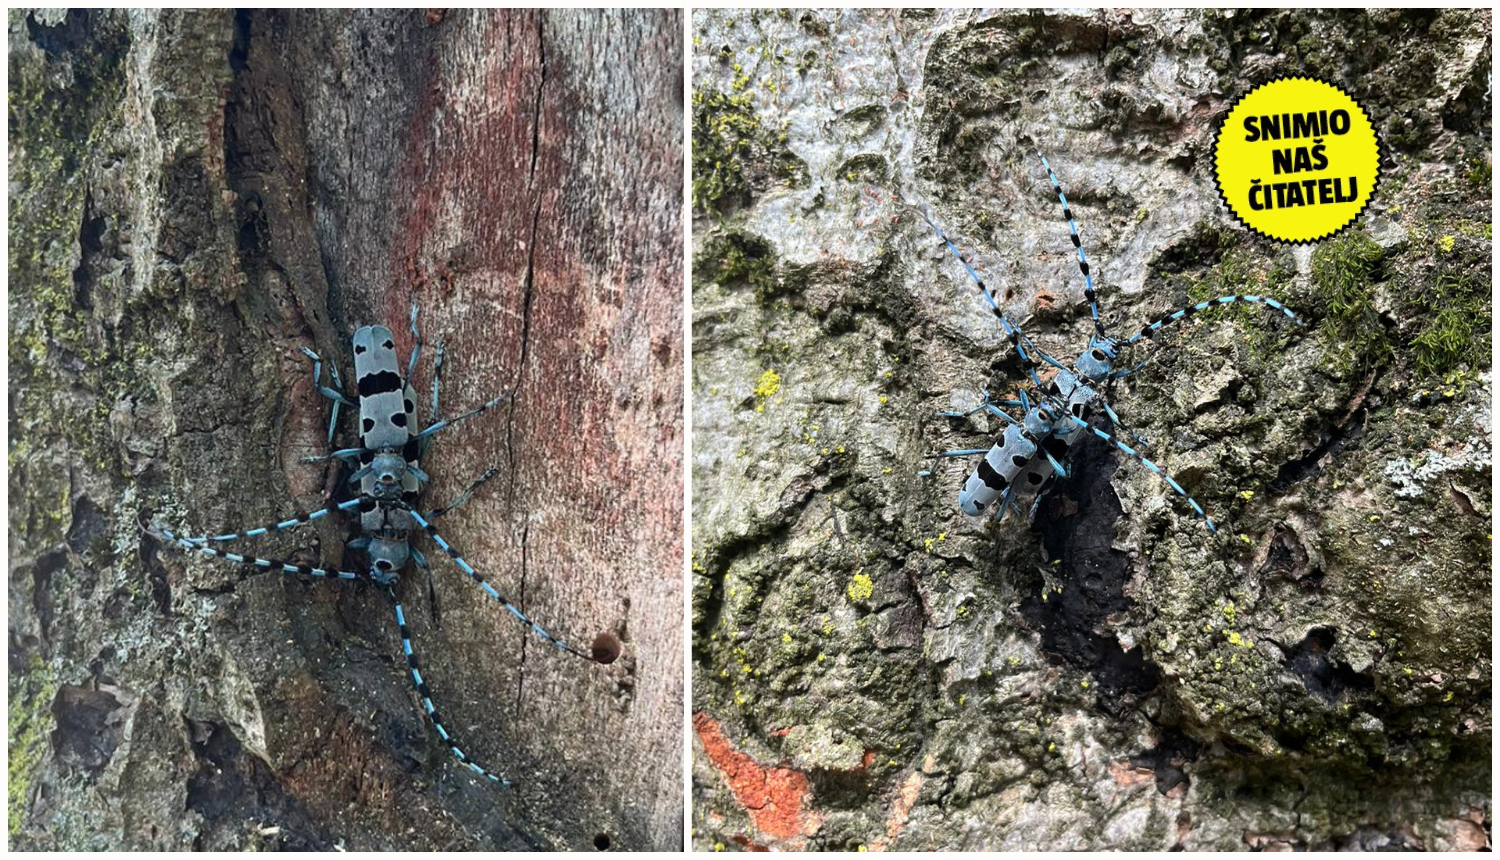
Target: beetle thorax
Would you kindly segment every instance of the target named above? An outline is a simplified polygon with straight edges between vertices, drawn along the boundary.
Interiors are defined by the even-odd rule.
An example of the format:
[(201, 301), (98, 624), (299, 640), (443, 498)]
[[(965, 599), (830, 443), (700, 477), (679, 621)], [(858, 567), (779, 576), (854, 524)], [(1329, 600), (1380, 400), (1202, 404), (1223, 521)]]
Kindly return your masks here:
[(377, 498), (400, 498), (402, 491), (402, 481), (407, 469), (407, 463), (403, 455), (390, 450), (384, 450), (375, 454), (370, 463), (371, 476), (375, 479), (371, 494)]
[(1119, 355), (1119, 342), (1113, 338), (1096, 335), (1090, 338), (1089, 348), (1080, 356), (1075, 365), (1080, 374), (1091, 382), (1099, 382), (1105, 380), (1113, 370), (1113, 362)]
[(1028, 411), (1023, 420), (1024, 429), (1038, 437), (1046, 436), (1052, 432), (1055, 422), (1060, 416), (1049, 398), (1044, 400), (1034, 409)]
[(371, 563), (370, 575), (376, 582), (383, 585), (394, 583), (399, 577), (399, 572), (406, 566), (410, 553), (409, 544), (404, 540), (391, 540), (379, 537), (371, 538), (367, 551), (370, 557)]

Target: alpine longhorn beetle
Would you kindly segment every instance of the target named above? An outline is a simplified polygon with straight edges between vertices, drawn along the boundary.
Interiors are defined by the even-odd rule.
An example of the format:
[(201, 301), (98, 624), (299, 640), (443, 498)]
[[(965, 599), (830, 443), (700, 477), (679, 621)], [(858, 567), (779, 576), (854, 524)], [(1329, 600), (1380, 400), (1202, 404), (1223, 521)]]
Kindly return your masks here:
[[(966, 412), (941, 411), (937, 415), (962, 419), (984, 410), (1008, 423), (1001, 436), (990, 448), (958, 449), (941, 452), (936, 459), (985, 454), (959, 494), (959, 506), (969, 516), (980, 516), (998, 499), (997, 519), (1002, 517), (1015, 498), (1036, 495), (1028, 516), (1034, 516), (1044, 491), (1055, 478), (1069, 475), (1070, 451), (1086, 430), (1116, 447), (1159, 477), (1192, 508), (1212, 533), (1218, 530), (1203, 509), (1165, 470), (1113, 435), (1088, 423), (1098, 406), (1116, 429), (1129, 433), (1145, 446), (1145, 441), (1125, 427), (1098, 387), (1141, 370), (1150, 356), (1124, 371), (1113, 368), (1123, 349), (1155, 336), (1162, 328), (1214, 306), (1240, 302), (1263, 305), (1281, 312), (1300, 327), (1303, 323), (1296, 313), (1273, 298), (1251, 295), (1222, 296), (1179, 309), (1148, 324), (1124, 342), (1108, 335), (1102, 321), (1089, 265), (1064, 191), (1045, 157), (1038, 155), (1061, 203), (1085, 285), (1094, 331), (1087, 346), (1070, 368), (1040, 349), (1004, 314), (992, 292), (953, 240), (920, 205), (908, 201), (907, 206), (920, 216), (965, 269), (1000, 324), (1036, 390), (1031, 398), (1022, 386), (1018, 400), (991, 401), (986, 391), (979, 406)], [(1044, 363), (1058, 370), (1045, 384), (1037, 372)], [(1024, 416), (1017, 420), (1001, 407), (1021, 407)]]
[[(411, 541), (414, 531), (424, 531), (486, 594), (503, 605), (518, 621), (559, 649), (593, 663), (609, 664), (619, 657), (621, 646), (613, 635), (601, 632), (588, 653), (551, 634), (498, 592), (436, 529), (431, 521), (463, 505), (498, 469), (492, 465), (451, 503), (422, 515), (416, 506), (428, 475), (417, 465), (435, 433), (494, 407), (507, 398), (507, 391), (455, 418), (437, 421), (423, 429), (417, 429), (416, 398), (411, 381), (423, 343), (416, 324), (418, 312), (414, 303), (409, 316), (414, 345), (403, 377), (391, 331), (383, 326), (363, 326), (353, 337), (357, 402), (345, 395), (335, 364), (328, 364), (331, 387), (322, 383), (322, 357), (308, 348), (302, 350), (313, 362), (313, 386), (332, 403), (327, 441), (332, 442), (341, 405), (359, 409), (360, 446), (304, 458), (312, 463), (331, 459), (360, 464), (347, 481), (359, 490), (354, 498), (313, 512), (299, 513), (273, 524), (227, 534), (181, 537), (156, 522), (151, 529), (179, 547), (235, 563), (322, 578), (371, 581), (384, 592), (392, 604), (409, 673), (423, 708), (443, 742), (457, 759), (475, 773), (503, 786), (514, 784), (476, 763), (462, 750), (444, 724), (419, 665), (396, 588), (409, 559), (430, 573), (427, 559)], [(264, 535), (312, 522), (335, 511), (358, 511), (363, 534), (348, 543), (348, 548), (368, 555), (369, 567), (363, 572), (320, 567), (229, 552), (209, 545)], [(443, 354), (441, 342), (437, 348), (432, 387), (432, 415), (437, 416)]]

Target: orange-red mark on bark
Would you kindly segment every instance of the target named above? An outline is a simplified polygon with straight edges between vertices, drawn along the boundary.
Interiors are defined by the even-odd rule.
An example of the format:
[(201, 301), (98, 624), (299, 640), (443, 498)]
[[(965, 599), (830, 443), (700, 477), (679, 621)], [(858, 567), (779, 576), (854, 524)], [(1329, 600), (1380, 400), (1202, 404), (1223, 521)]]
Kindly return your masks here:
[(753, 825), (766, 835), (781, 839), (794, 839), (804, 836), (807, 822), (803, 807), (810, 794), (808, 780), (802, 773), (787, 767), (762, 765), (746, 754), (737, 750), (723, 734), (717, 722), (706, 713), (698, 712), (693, 717), (694, 728), (710, 760), (721, 772), (738, 800), (747, 809)]

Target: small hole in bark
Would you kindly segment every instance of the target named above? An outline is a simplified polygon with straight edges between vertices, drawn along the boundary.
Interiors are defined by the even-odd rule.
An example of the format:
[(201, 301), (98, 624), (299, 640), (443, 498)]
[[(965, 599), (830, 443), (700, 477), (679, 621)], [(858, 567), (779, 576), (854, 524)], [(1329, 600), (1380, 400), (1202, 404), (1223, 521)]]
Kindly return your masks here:
[(601, 832), (594, 837), (593, 844), (596, 849), (602, 851), (606, 851), (610, 849), (611, 845), (611, 840), (608, 834)]
[(622, 644), (618, 638), (609, 632), (600, 632), (592, 643), (591, 654), (594, 660), (602, 664), (609, 664), (618, 659), (622, 652), (623, 648)]

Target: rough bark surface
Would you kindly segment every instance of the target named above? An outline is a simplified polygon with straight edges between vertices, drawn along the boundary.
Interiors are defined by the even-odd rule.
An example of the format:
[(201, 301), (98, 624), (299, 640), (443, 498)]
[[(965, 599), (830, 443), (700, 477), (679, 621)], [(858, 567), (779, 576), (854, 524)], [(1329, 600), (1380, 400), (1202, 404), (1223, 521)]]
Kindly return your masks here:
[[(17, 849), (343, 849), (668, 848), (681, 845), (681, 136), (681, 16), (675, 12), (428, 12), (10, 12), (10, 836)], [(520, 783), (505, 791), (473, 776), (450, 756), (416, 706), (388, 602), (372, 587), (257, 572), (159, 546), (138, 525), (154, 517), (189, 533), (253, 526), (324, 506), (341, 479), (337, 469), (300, 461), (323, 450), (328, 407), (312, 387), (306, 345), (351, 371), (348, 337), (360, 324), (390, 325), (404, 357), (413, 344), (405, 319), (416, 300), (428, 346), (415, 377), (425, 413), (434, 343), (446, 347), (442, 413), (452, 415), (509, 388), (515, 395), (499, 409), (438, 435), (423, 467), (433, 476), (426, 505), (443, 504), (492, 462), (500, 471), (440, 528), (496, 587), (557, 634), (586, 646), (602, 631), (624, 640), (624, 657), (599, 668), (543, 646), (426, 542), (432, 575), (410, 569), (400, 586), (425, 674), (450, 727), (473, 758)], [(262, 540), (248, 553), (356, 566), (342, 549), (354, 526), (333, 516), (313, 527)]]
[[(1478, 848), (1491, 828), (1491, 191), (1490, 12), (698, 11), (693, 19), (694, 819), (697, 847), (1100, 849)], [(1024, 379), (1011, 347), (959, 265), (900, 201), (922, 202), (975, 252), (1006, 311), (1048, 353), (1071, 362), (1092, 331), (1076, 256), (1037, 151), (1047, 155), (1066, 188), (1113, 332), (1126, 332), (1187, 303), (1234, 292), (1276, 296), (1308, 317), (1299, 331), (1259, 309), (1201, 315), (1169, 336), (1153, 362), (1110, 394), (1122, 418), (1221, 525), (1217, 537), (1150, 472), (1092, 440), (1029, 524), (1023, 509), (998, 523), (964, 518), (954, 499), (973, 462), (924, 459), (945, 448), (988, 447), (999, 422), (937, 419), (935, 411), (974, 407), (981, 387), (1006, 398)], [(1314, 74), (1341, 84), (1371, 111), (1386, 147), (1386, 172), (1374, 203), (1351, 232), (1316, 248), (1289, 249), (1256, 238), (1230, 220), (1212, 183), (1212, 133), (1236, 96), (1279, 74)]]

